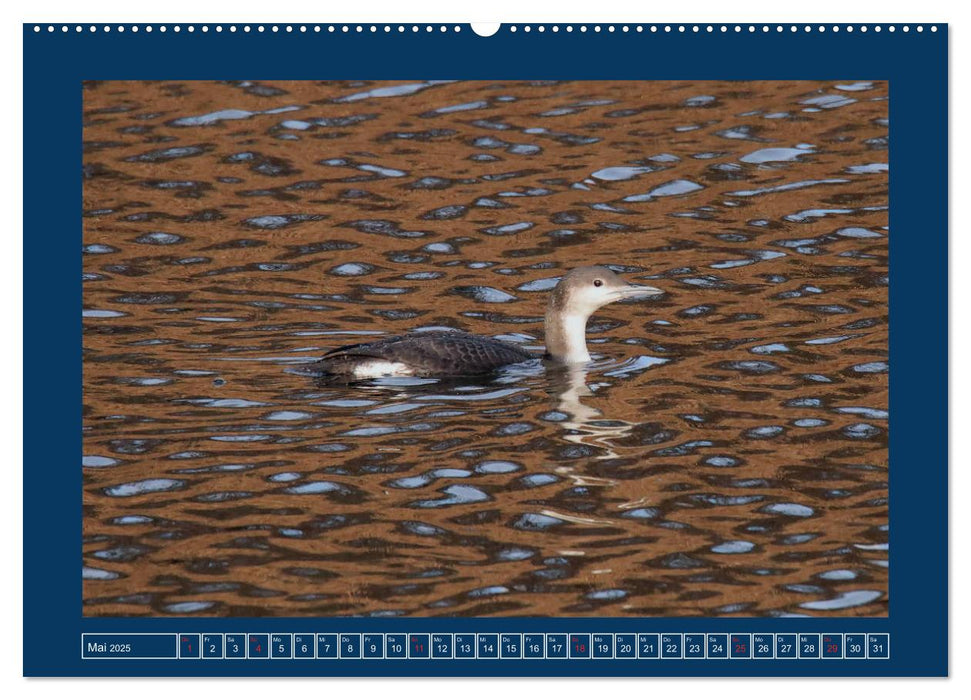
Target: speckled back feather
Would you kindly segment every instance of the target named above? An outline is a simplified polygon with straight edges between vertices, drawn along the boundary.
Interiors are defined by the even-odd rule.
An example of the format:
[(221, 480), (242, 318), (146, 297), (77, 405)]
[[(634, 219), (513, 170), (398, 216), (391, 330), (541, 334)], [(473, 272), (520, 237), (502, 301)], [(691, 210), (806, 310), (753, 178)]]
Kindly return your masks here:
[(356, 366), (365, 359), (378, 359), (407, 364), (416, 376), (463, 376), (489, 373), (503, 366), (533, 359), (533, 355), (513, 344), (460, 332), (440, 332), (436, 331), (387, 337), (374, 341), (340, 347), (326, 353), (312, 368), (318, 372), (329, 375), (352, 375)]

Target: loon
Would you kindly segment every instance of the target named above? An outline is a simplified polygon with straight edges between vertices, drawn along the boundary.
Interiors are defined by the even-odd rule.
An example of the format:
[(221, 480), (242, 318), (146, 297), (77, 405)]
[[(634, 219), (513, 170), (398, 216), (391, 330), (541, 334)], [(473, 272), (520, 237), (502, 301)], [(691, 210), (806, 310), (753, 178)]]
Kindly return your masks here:
[[(329, 351), (311, 367), (314, 374), (351, 380), (389, 376), (456, 377), (487, 374), (507, 365), (533, 360), (536, 356), (513, 344), (458, 331), (430, 331), (385, 337), (375, 341), (344, 346)], [(585, 338), (587, 320), (600, 307), (619, 300), (664, 294), (662, 290), (651, 286), (630, 284), (605, 266), (588, 266), (574, 269), (561, 278), (551, 293), (545, 316), (546, 358), (567, 365), (575, 365), (591, 361)]]

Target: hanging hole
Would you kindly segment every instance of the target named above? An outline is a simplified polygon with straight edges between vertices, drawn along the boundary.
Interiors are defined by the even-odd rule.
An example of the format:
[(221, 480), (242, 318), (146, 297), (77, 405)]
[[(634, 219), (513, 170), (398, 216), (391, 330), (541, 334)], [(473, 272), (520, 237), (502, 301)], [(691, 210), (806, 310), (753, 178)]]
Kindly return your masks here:
[(473, 32), (480, 37), (489, 37), (497, 33), (501, 26), (501, 23), (472, 23), (471, 26)]

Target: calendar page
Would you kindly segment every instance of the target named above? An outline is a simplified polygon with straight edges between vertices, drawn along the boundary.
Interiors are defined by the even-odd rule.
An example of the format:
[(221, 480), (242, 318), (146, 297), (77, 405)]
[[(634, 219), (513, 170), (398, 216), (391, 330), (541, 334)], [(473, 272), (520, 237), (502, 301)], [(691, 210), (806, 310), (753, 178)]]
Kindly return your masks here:
[(25, 396), (25, 469), (25, 675), (423, 675), (780, 675), (946, 675), (947, 409), (947, 25), (504, 24), (488, 37), (468, 25), (192, 24), (26, 24), (24, 30), (25, 106), (25, 273), (25, 371), (41, 388)]

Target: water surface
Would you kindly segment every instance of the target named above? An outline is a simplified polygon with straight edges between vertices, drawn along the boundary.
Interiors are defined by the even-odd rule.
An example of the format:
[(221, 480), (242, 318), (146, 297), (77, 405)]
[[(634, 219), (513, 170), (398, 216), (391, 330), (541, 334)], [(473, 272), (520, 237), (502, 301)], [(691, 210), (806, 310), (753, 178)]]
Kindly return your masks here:
[[(887, 452), (888, 116), (886, 83), (852, 82), (362, 82), (106, 82), (84, 86), (84, 203), (83, 594), (85, 615), (464, 616), (680, 616), (887, 615)], [(609, 264), (631, 281), (662, 287), (667, 294), (650, 302), (614, 304), (595, 315), (588, 330), (595, 363), (572, 372), (535, 362), (491, 378), (463, 381), (382, 380), (354, 386), (324, 385), (292, 371), (335, 346), (397, 332), (448, 327), (494, 336), (541, 352), (544, 299), (564, 269), (590, 263)]]

